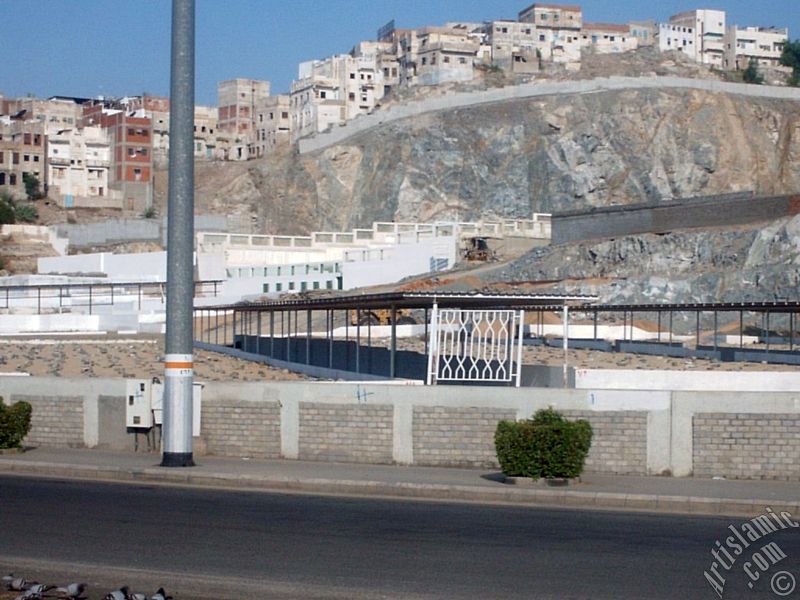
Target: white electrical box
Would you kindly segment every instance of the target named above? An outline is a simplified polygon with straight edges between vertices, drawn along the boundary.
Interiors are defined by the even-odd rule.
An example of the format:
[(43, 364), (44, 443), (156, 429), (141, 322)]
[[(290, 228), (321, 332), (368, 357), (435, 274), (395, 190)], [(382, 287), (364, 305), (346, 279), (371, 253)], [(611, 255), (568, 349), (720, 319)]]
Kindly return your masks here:
[(128, 380), (126, 383), (126, 426), (129, 428), (137, 428), (148, 429), (152, 428), (154, 424), (153, 413), (151, 402), (151, 383), (147, 380)]
[[(193, 414), (192, 433), (193, 437), (199, 437), (201, 424), (202, 390), (205, 384), (198, 382), (193, 382)], [(156, 380), (152, 385), (152, 410), (155, 424), (159, 425), (163, 425), (163, 406), (164, 384)]]

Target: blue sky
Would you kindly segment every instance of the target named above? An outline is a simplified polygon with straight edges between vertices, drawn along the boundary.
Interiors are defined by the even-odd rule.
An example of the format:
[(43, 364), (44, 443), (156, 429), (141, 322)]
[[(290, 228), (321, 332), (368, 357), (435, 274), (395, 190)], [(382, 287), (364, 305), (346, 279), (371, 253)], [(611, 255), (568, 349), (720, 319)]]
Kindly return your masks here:
[[(0, 77), (0, 89), (8, 98), (25, 95), (119, 96), (145, 93), (168, 95), (171, 1), (159, 0), (0, 0), (0, 56), (4, 57)], [(377, 28), (394, 18), (399, 29), (440, 24), (450, 21), (479, 21), (503, 18), (512, 19), (533, 0), (197, 0), (196, 103), (216, 105), (216, 82), (236, 77), (271, 80), (273, 93), (287, 92), (300, 62), (349, 51), (357, 41), (375, 38)], [(692, 0), (648, 2), (640, 0), (588, 0), (581, 3), (586, 21), (621, 22), (651, 18), (665, 22), (670, 14), (700, 7), (726, 10), (728, 24), (789, 27), (791, 39), (800, 38), (800, 11), (796, 0), (727, 0), (696, 4)]]

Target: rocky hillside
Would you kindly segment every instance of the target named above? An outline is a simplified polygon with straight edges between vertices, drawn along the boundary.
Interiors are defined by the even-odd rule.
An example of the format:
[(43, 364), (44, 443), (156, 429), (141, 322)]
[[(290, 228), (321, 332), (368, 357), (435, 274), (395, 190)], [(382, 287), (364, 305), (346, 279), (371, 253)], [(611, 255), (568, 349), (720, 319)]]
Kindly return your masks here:
[(800, 102), (749, 98), (691, 90), (664, 89), (619, 91), (511, 102), (422, 115), (415, 119), (394, 123), (311, 155), (288, 153), (263, 161), (231, 166), (213, 166), (214, 176), (203, 178), (211, 184), (197, 186), (199, 203), (223, 212), (234, 206), (254, 216), (255, 231), (301, 232), (317, 228), (345, 228), (368, 225), (375, 220), (477, 219), (483, 216), (522, 217), (536, 213), (745, 190), (763, 194), (789, 193), (800, 189)]
[(641, 235), (567, 245), (536, 248), (521, 258), (488, 274), (485, 278), (486, 285), (512, 281), (560, 281), (556, 288), (566, 291), (598, 294), (604, 303), (661, 303), (718, 301), (723, 302), (797, 300), (800, 287), (800, 216), (759, 226), (705, 230), (690, 230), (660, 235)]
[[(237, 164), (198, 165), (196, 198), (199, 212), (238, 214), (253, 232), (304, 233), (314, 229), (345, 229), (384, 220), (480, 219), (490, 217), (526, 217), (535, 212), (548, 212), (750, 190), (762, 195), (800, 192), (800, 102), (674, 88), (603, 91), (598, 93), (530, 98), (429, 113), (383, 125), (318, 152), (300, 155), (293, 149), (267, 159)], [(537, 250), (497, 272), (496, 281), (570, 279), (564, 285), (574, 291), (597, 291), (606, 302), (629, 302), (797, 298), (798, 268), (797, 222), (785, 220), (768, 226), (708, 231), (683, 231), (661, 236), (648, 235)], [(637, 65), (631, 74), (687, 74), (667, 61), (656, 67)], [(584, 76), (608, 75), (609, 57), (586, 62)], [(157, 187), (157, 199), (165, 200), (165, 177)], [(692, 76), (714, 78), (716, 74), (696, 72)]]

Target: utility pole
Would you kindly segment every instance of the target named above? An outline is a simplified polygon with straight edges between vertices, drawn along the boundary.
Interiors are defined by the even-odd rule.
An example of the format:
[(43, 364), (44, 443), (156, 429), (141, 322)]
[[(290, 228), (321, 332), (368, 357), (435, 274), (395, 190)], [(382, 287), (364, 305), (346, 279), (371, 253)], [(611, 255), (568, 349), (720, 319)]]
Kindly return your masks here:
[(193, 397), (193, 311), (194, 282), (193, 265), (194, 201), (194, 159), (193, 155), (195, 10), (194, 0), (172, 0), (172, 38), (171, 61), (169, 175), (168, 208), (165, 380), (163, 408), (163, 450), (161, 467), (194, 467), (192, 445)]

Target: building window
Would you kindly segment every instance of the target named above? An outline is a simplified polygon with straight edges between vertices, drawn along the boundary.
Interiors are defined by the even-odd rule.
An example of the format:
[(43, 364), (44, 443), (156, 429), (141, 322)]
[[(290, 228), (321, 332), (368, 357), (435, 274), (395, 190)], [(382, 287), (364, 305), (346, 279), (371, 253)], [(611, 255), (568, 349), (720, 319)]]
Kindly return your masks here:
[(450, 57), (448, 56), (444, 56), (443, 58), (443, 62), (445, 63), (449, 63), (450, 61)]
[(351, 92), (348, 97), (350, 101), (355, 101), (355, 93)]
[(5, 173), (0, 173), (0, 185), (5, 185), (5, 181), (6, 177)]
[(16, 185), (16, 181), (17, 179), (16, 174), (13, 174), (13, 173), (9, 175), (9, 185), (13, 186)]
[(350, 79), (355, 79), (355, 73), (350, 73), (349, 75)]
[(25, 162), (29, 162), (30, 160), (30, 155), (26, 154), (24, 154), (23, 157), (23, 161)]
[(31, 143), (31, 134), (29, 133), (24, 133), (23, 138), (24, 142), (22, 142), (26, 145), (30, 145)]
[(40, 158), (38, 155), (33, 155), (33, 162), (39, 162)]

